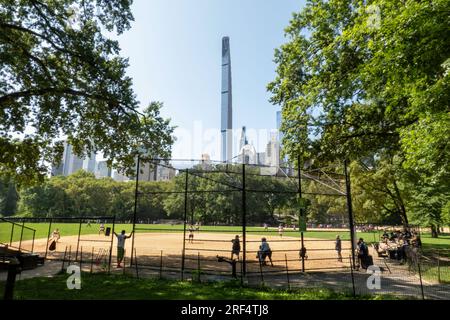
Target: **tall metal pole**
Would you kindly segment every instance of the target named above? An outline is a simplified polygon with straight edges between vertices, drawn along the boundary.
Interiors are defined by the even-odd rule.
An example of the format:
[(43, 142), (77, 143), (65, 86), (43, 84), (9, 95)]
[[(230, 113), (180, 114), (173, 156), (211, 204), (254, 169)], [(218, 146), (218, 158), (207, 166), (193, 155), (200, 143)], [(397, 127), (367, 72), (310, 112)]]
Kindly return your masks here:
[(51, 225), (52, 227), (53, 218), (50, 218), (49, 227), (48, 229), (47, 240), (46, 250), (44, 259), (47, 259), (48, 249), (49, 245), (48, 247), (48, 240), (50, 239)]
[(348, 172), (347, 165), (348, 160), (346, 159), (344, 162), (344, 171), (346, 183), (346, 190), (347, 206), (349, 218), (350, 231), (352, 256), (353, 267), (354, 269), (356, 265), (355, 258), (355, 238), (353, 214), (352, 208), (351, 189), (350, 180)]
[(83, 222), (82, 218), (80, 218), (79, 223), (79, 229), (78, 234), (77, 245), (76, 254), (75, 261), (77, 261), (78, 255), (79, 247), (81, 232), (82, 222)]
[(22, 220), (22, 225), (20, 238), (19, 247), (19, 251), (21, 250), (21, 246), (23, 237), (23, 232), (25, 224), (25, 222), (26, 221)]
[(112, 257), (113, 239), (115, 230), (115, 221), (116, 217), (114, 214), (112, 224), (112, 230), (110, 236), (110, 248), (109, 252), (108, 267), (108, 273), (110, 273), (110, 269), (111, 265)]
[[(299, 153), (298, 158), (298, 192), (300, 200), (300, 218), (301, 222), (302, 222), (304, 218), (304, 214), (302, 198), (302, 194), (301, 175), (301, 157)], [(305, 259), (304, 248), (304, 237), (303, 228), (299, 225), (301, 233), (301, 252), (300, 250), (301, 255), (302, 265), (302, 272), (305, 272), (305, 264), (304, 257)]]
[[(138, 196), (138, 185), (139, 181), (140, 163), (140, 156), (138, 153), (137, 160), (136, 180), (135, 185), (135, 200), (134, 209), (133, 220), (133, 224), (132, 233), (133, 231), (132, 240), (132, 244), (131, 251), (132, 253), (134, 249), (135, 235), (135, 228), (137, 212)], [(130, 266), (131, 268), (132, 266), (133, 260), (133, 256), (131, 253)]]
[(187, 213), (187, 209), (188, 189), (188, 173), (189, 175), (188, 169), (186, 169), (185, 184), (185, 190), (184, 209), (184, 218), (183, 237), (183, 246), (182, 257), (181, 276), (181, 280), (185, 279), (184, 278), (185, 258), (185, 249), (186, 231)]
[(242, 272), (245, 277), (246, 273), (246, 177), (245, 168), (245, 164), (246, 163), (242, 164), (242, 214), (242, 222), (243, 242), (243, 255), (242, 268)]

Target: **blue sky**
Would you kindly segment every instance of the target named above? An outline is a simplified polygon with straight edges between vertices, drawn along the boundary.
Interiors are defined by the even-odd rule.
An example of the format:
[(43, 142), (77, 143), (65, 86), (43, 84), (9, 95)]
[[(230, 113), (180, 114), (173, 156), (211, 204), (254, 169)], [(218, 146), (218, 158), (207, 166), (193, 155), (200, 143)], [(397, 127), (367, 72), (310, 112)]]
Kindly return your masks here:
[[(129, 58), (130, 66), (128, 72), (133, 79), (135, 93), (143, 106), (152, 101), (163, 101), (165, 106), (162, 111), (162, 115), (171, 119), (178, 128), (175, 133), (178, 139), (173, 148), (173, 158), (200, 158), (202, 152), (209, 153), (214, 160), (220, 159), (220, 140), (218, 135), (220, 124), (221, 40), (223, 36), (230, 36), (233, 90), (233, 126), (238, 129), (245, 124), (257, 151), (263, 151), (268, 137), (268, 130), (276, 128), (276, 112), (280, 108), (269, 103), (270, 94), (266, 90), (266, 86), (275, 76), (275, 65), (273, 61), (274, 49), (286, 41), (284, 37), (284, 29), (288, 24), (293, 12), (301, 9), (305, 1), (283, 0), (135, 0), (132, 8), (135, 20), (132, 24), (132, 28), (118, 38), (122, 51), (121, 55)], [(234, 154), (237, 154), (237, 146), (234, 142)]]

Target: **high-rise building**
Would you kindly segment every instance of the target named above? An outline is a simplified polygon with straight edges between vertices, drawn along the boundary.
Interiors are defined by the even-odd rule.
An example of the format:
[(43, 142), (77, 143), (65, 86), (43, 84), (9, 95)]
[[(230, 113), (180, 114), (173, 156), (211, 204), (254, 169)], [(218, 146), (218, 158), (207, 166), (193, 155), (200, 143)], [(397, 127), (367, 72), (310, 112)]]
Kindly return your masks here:
[(222, 37), (222, 62), (221, 107), (221, 161), (226, 162), (231, 161), (232, 157), (232, 141), (233, 137), (232, 132), (232, 90), (231, 67), (230, 46), (229, 37)]
[(254, 165), (258, 163), (257, 153), (253, 144), (245, 144), (240, 151), (238, 158), (240, 163), (246, 164), (250, 164)]
[(64, 165), (62, 161), (61, 163), (52, 165), (51, 174), (51, 176), (63, 175), (63, 171)]
[(74, 154), (72, 146), (66, 142), (64, 142), (64, 149), (63, 158), (60, 164), (52, 166), (51, 176), (62, 175), (67, 176), (74, 173), (79, 170), (83, 169), (88, 172), (95, 173), (96, 167), (96, 155), (93, 151), (88, 158), (81, 158)]
[(210, 157), (210, 155), (206, 153), (204, 153), (201, 155), (201, 159), (199, 163), (199, 164), (203, 171), (204, 170), (210, 170), (212, 167), (212, 163)]
[(112, 171), (112, 178), (116, 181), (121, 182), (130, 181), (130, 178), (123, 174), (117, 170), (116, 169)]
[(277, 111), (276, 114), (277, 129), (278, 135), (278, 140), (280, 143), (281, 144), (283, 137), (283, 133), (281, 131), (282, 116), (282, 112), (281, 111)]
[(91, 152), (90, 156), (86, 158), (83, 159), (83, 162), (82, 169), (88, 172), (93, 173), (95, 174), (96, 168), (96, 154), (95, 152)]
[(284, 135), (282, 131), (281, 132), (282, 116), (282, 111), (277, 111), (276, 115), (277, 127), (277, 132), (278, 138), (277, 138), (279, 145), (280, 166), (285, 167), (290, 167), (288, 156), (286, 154), (283, 158), (282, 155), (283, 141)]
[(280, 145), (278, 141), (277, 140), (277, 135), (272, 133), (271, 138), (266, 147), (266, 163), (267, 165), (275, 167), (279, 167), (280, 163)]
[(244, 125), (242, 128), (239, 147), (239, 153), (243, 147), (248, 144), (248, 141), (246, 135), (246, 128)]
[(112, 171), (110, 167), (108, 166), (107, 161), (98, 161), (95, 167), (95, 174), (96, 178), (112, 177)]
[(65, 141), (64, 146), (64, 155), (63, 159), (64, 159), (62, 175), (67, 176), (74, 173), (79, 170), (83, 168), (83, 159), (79, 157), (73, 153), (73, 147)]
[(266, 163), (266, 153), (264, 152), (258, 152), (257, 155), (257, 164), (260, 165), (265, 165)]

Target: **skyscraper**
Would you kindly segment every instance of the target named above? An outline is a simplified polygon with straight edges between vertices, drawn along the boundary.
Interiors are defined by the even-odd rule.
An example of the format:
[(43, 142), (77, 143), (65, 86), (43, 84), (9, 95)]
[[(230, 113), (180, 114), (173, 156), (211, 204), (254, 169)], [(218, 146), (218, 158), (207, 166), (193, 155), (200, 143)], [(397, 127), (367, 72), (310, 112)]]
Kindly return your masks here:
[(246, 128), (247, 127), (243, 126), (241, 132), (240, 142), (239, 147), (239, 153), (243, 147), (248, 144), (248, 142), (246, 134)]
[(222, 74), (221, 97), (221, 161), (226, 162), (231, 161), (232, 157), (232, 92), (231, 69), (230, 46), (229, 41), (229, 37), (222, 37)]
[(82, 169), (88, 172), (93, 173), (95, 174), (96, 168), (96, 154), (95, 152), (91, 152), (90, 156), (86, 158), (83, 159)]
[(280, 144), (281, 144), (283, 137), (283, 135), (281, 131), (282, 113), (281, 111), (277, 111), (276, 114), (277, 129), (278, 133), (278, 140)]
[(66, 176), (70, 175), (83, 168), (83, 159), (74, 154), (72, 150), (72, 146), (66, 142), (65, 141), (64, 158), (63, 175)]
[(110, 167), (108, 166), (107, 161), (100, 161), (96, 163), (95, 168), (95, 174), (96, 178), (100, 178), (111, 177), (112, 175), (112, 171)]

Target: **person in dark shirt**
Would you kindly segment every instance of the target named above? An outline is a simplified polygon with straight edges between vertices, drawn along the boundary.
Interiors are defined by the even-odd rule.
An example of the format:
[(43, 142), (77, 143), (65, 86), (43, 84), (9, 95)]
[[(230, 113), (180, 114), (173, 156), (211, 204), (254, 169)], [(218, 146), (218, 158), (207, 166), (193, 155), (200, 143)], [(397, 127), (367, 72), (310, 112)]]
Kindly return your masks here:
[(364, 260), (365, 262), (368, 256), (368, 248), (363, 239), (361, 237), (357, 243), (357, 249), (359, 265), (364, 268)]
[(240, 242), (239, 235), (237, 235), (236, 234), (235, 239), (231, 240), (232, 241), (232, 245), (231, 260), (234, 260), (234, 256), (237, 256), (237, 260), (239, 260), (240, 251), (241, 247), (240, 246)]
[(335, 248), (336, 252), (337, 250), (338, 260), (340, 262), (342, 262), (342, 254), (341, 256), (342, 245), (341, 240), (339, 235), (337, 235), (336, 237)]

